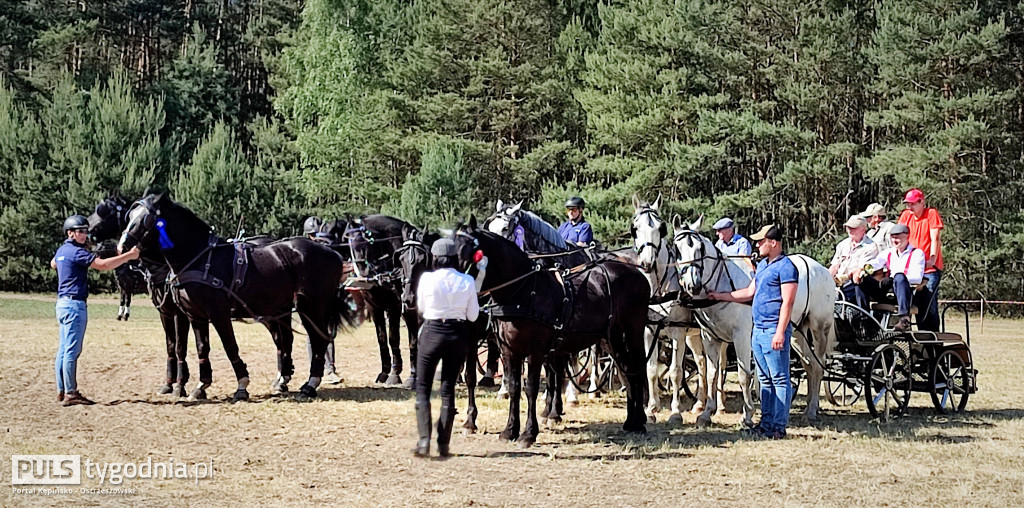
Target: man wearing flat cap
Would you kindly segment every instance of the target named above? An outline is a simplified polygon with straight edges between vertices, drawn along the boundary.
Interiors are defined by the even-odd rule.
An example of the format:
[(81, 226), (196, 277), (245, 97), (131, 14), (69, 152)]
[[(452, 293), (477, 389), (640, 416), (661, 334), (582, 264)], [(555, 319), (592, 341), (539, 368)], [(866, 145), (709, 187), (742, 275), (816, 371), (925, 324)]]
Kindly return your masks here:
[(890, 230), (895, 224), (886, 220), (886, 211), (883, 205), (879, 203), (872, 203), (859, 215), (867, 221), (868, 230), (866, 235), (877, 245), (880, 252), (884, 251), (892, 247), (891, 239), (889, 238)]
[(709, 298), (722, 301), (743, 302), (751, 301), (753, 323), (751, 345), (761, 389), (761, 421), (754, 431), (762, 436), (774, 439), (785, 438), (793, 392), (790, 377), (790, 354), (793, 326), (791, 322), (793, 307), (797, 291), (798, 273), (794, 263), (783, 253), (781, 230), (774, 225), (767, 225), (750, 237), (756, 243), (761, 260), (758, 265), (753, 279), (748, 287), (727, 293), (709, 292)]
[(894, 246), (882, 252), (871, 264), (875, 270), (884, 270), (888, 275), (879, 282), (868, 276), (862, 286), (871, 297), (880, 301), (891, 288), (896, 297), (898, 310), (897, 314), (898, 322), (893, 328), (897, 331), (904, 331), (910, 328), (909, 312), (913, 295), (913, 288), (923, 280), (926, 259), (923, 251), (914, 247), (909, 241), (909, 227), (903, 224), (897, 224), (892, 227), (890, 232)]
[(716, 222), (713, 227), (719, 239), (714, 245), (727, 256), (750, 256), (752, 251), (751, 246), (748, 240), (735, 232), (735, 223), (730, 217), (724, 217)]
[(879, 254), (879, 249), (872, 239), (866, 236), (867, 226), (867, 221), (859, 215), (853, 215), (844, 225), (849, 236), (838, 244), (830, 265), (829, 270), (835, 280), (840, 287), (846, 300), (868, 310), (869, 303), (867, 296), (860, 286), (864, 278), (866, 266), (872, 262)]

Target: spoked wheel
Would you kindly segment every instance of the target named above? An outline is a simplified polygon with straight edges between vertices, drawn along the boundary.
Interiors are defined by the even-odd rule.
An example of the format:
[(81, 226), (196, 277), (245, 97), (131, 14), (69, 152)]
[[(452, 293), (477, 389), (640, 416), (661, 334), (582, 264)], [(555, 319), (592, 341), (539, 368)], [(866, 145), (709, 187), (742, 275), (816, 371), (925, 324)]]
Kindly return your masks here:
[[(486, 365), (488, 357), (488, 343), (486, 339), (480, 342), (478, 346), (477, 363), (477, 370), (480, 375), (486, 375)], [(500, 379), (503, 367), (503, 366), (500, 356), (497, 363), (497, 369), (495, 373), (495, 380)]]
[(860, 397), (863, 392), (864, 386), (862, 379), (850, 378), (841, 380), (825, 379), (826, 387), (833, 401), (840, 406), (848, 406), (854, 404)]
[(946, 350), (941, 353), (932, 368), (930, 378), (930, 383), (932, 387), (931, 396), (934, 406), (939, 413), (946, 414), (961, 413), (965, 408), (969, 397), (970, 381), (968, 370), (963, 358), (954, 350)]
[(596, 390), (590, 390), (590, 376), (595, 375), (594, 370), (594, 366), (595, 362), (593, 357), (592, 348), (588, 347), (578, 352), (575, 357), (569, 363), (567, 367), (567, 374), (571, 383), (579, 393), (593, 393), (602, 389), (602, 384), (599, 377)]
[(682, 387), (686, 395), (692, 400), (697, 400), (696, 394), (699, 389), (699, 370), (692, 350), (682, 344), (679, 346), (684, 348), (684, 352), (682, 361), (683, 379)]
[(887, 421), (904, 413), (908, 407), (911, 390), (911, 374), (908, 360), (906, 354), (900, 349), (892, 345), (886, 345), (874, 353), (871, 360), (865, 384), (866, 388), (866, 400), (869, 411), (872, 416)]

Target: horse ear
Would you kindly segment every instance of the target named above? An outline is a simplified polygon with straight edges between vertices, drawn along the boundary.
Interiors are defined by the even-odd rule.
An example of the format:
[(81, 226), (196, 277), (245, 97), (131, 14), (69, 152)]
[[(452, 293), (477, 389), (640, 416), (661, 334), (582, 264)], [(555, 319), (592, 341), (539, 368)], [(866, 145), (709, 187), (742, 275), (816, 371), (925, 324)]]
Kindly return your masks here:
[(519, 211), (522, 207), (524, 202), (522, 199), (520, 202), (513, 206), (511, 210), (510, 211), (511, 213), (515, 213)]
[(467, 226), (470, 232), (476, 231), (477, 227), (477, 220), (475, 216), (475, 214), (471, 214), (467, 222)]
[(659, 193), (658, 197), (655, 201), (651, 207), (655, 211), (659, 210), (660, 204), (661, 206), (661, 201), (662, 197), (660, 193)]
[(406, 223), (401, 226), (401, 232), (403, 241), (412, 239), (416, 228), (410, 224)]
[(640, 202), (635, 192), (632, 196), (632, 202), (635, 211), (639, 211), (640, 207)]
[(671, 221), (674, 231), (678, 231), (682, 230), (683, 222), (679, 214), (674, 214)]
[(499, 212), (503, 210), (505, 205), (503, 201), (499, 198), (496, 203), (496, 211)]
[(702, 213), (695, 222), (689, 225), (689, 229), (693, 231), (699, 231), (702, 225), (704, 219), (704, 215)]

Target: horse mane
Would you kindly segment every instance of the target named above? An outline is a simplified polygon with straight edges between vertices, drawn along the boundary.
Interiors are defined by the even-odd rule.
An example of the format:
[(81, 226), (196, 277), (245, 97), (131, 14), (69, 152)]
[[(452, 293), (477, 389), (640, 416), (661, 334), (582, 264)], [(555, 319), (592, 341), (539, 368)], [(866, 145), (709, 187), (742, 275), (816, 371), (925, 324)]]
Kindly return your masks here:
[(520, 210), (521, 217), (519, 223), (528, 234), (527, 240), (538, 239), (542, 242), (536, 242), (535, 246), (540, 249), (540, 253), (552, 253), (563, 252), (571, 249), (558, 232), (557, 228), (546, 222), (533, 212), (526, 210)]
[[(165, 197), (165, 204), (159, 205), (161, 208), (168, 205), (182, 215), (177, 219), (180, 221), (185, 221), (195, 223), (189, 227), (197, 228), (202, 225), (201, 231), (206, 232), (212, 231), (211, 226), (192, 211), (192, 210), (180, 203), (171, 199)], [(223, 238), (218, 235), (218, 239), (223, 240)]]

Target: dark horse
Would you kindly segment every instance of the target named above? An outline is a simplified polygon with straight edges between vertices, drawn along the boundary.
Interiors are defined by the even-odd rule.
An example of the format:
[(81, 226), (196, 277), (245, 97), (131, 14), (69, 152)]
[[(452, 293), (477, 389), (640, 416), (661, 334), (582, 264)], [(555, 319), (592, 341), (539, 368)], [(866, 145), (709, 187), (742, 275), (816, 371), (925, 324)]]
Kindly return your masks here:
[[(515, 243), (491, 232), (478, 229), (475, 217), (471, 217), (468, 225), (457, 228), (455, 236), (460, 265), (482, 279), (483, 293), (492, 296), (491, 318), (498, 335), (511, 396), (508, 424), (499, 437), (504, 440), (515, 440), (526, 448), (534, 443), (539, 431), (536, 413), (536, 399), (539, 389), (540, 369), (550, 355), (574, 353), (602, 341), (625, 372), (627, 381), (627, 415), (623, 429), (630, 432), (645, 432), (646, 419), (643, 408), (645, 388), (644, 378), (646, 357), (643, 338), (650, 288), (645, 278), (632, 266), (610, 259), (599, 259), (579, 270), (560, 277), (553, 271), (535, 269), (533, 262)], [(526, 381), (528, 408), (524, 434), (520, 435), (519, 399), (523, 361), (528, 361), (529, 371)], [(548, 405), (561, 389), (559, 376), (549, 376)], [(485, 268), (482, 273), (477, 270), (482, 264)], [(477, 263), (482, 256), (487, 261)]]
[(330, 248), (305, 238), (293, 238), (256, 246), (242, 242), (229, 243), (213, 234), (209, 225), (186, 208), (161, 194), (148, 196), (136, 202), (129, 212), (128, 222), (118, 245), (121, 252), (137, 244), (143, 252), (160, 252), (173, 272), (173, 295), (192, 322), (209, 322), (216, 329), (230, 357), (239, 386), (232, 400), (247, 400), (248, 370), (238, 354), (231, 320), (248, 318), (263, 323), (271, 333), (278, 350), (278, 377), (274, 384), (274, 391), (284, 393), (293, 373), (291, 315), (294, 307), (310, 339), (313, 352), (309, 378), (299, 391), (303, 398), (314, 398), (324, 371), (324, 355), (331, 336), (339, 326), (352, 324), (352, 315), (341, 286), (344, 279), (344, 264), (342, 258)]
[[(165, 384), (158, 391), (163, 394), (174, 393), (181, 397), (186, 395), (186, 386), (190, 377), (187, 361), (188, 318), (170, 295), (170, 287), (168, 281), (169, 268), (161, 255), (157, 252), (143, 252), (139, 260), (141, 270), (145, 275), (145, 279), (152, 301), (158, 312), (165, 335), (167, 356)], [(131, 203), (128, 199), (115, 195), (102, 200), (89, 217), (90, 235), (99, 242), (116, 239), (127, 225), (127, 213)], [(209, 360), (208, 324), (205, 324), (205, 333), (198, 328), (195, 333), (196, 344), (200, 365), (200, 376), (208, 384), (212, 376)], [(194, 325), (202, 328), (202, 323)], [(197, 392), (197, 397), (204, 395)], [(110, 250), (115, 252), (113, 245)]]
[(420, 319), (415, 309), (402, 306), (400, 280), (402, 275), (395, 256), (403, 244), (403, 229), (413, 227), (406, 222), (386, 215), (370, 215), (351, 220), (343, 236), (351, 251), (353, 269), (358, 279), (364, 283), (363, 294), (374, 323), (380, 352), (381, 370), (375, 381), (389, 385), (402, 385), (401, 376), (403, 365), (400, 349), (399, 316), (405, 322), (408, 333), (411, 363), (410, 374), (403, 386), (410, 389), (414, 386), (417, 345), (416, 340), (420, 324)]

